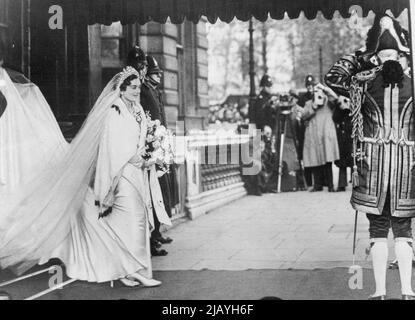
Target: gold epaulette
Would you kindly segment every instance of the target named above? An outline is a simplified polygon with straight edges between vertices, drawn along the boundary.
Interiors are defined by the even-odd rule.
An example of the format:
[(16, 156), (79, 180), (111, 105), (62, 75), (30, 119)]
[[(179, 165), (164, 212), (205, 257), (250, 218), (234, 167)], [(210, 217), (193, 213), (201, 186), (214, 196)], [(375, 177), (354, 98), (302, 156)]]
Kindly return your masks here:
[(355, 79), (359, 82), (365, 82), (370, 81), (375, 79), (377, 75), (382, 69), (382, 65), (377, 67), (376, 67), (369, 70), (362, 71), (358, 73), (355, 75)]

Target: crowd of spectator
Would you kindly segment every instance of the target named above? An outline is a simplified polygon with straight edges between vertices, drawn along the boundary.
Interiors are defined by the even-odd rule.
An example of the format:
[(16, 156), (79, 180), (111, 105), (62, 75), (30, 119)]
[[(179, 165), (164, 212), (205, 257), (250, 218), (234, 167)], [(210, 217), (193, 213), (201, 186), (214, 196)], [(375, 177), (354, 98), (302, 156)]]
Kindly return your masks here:
[(248, 98), (239, 97), (235, 96), (235, 97), (230, 96), (227, 101), (221, 104), (215, 104), (210, 106), (209, 111), (209, 123), (211, 124), (230, 123), (234, 123), (240, 125), (249, 123), (248, 113), (249, 107)]

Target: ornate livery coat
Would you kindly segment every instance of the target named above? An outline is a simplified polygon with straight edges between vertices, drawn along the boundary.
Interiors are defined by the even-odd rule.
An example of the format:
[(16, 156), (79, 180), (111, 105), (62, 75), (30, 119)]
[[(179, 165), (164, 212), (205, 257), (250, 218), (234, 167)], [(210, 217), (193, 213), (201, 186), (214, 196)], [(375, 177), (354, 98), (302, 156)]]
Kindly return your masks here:
[(408, 71), (404, 75), (400, 86), (385, 85), (383, 79), (381, 66), (364, 71), (365, 67), (359, 60), (356, 55), (345, 55), (329, 71), (325, 78), (326, 84), (339, 94), (351, 97), (353, 124), (354, 148), (354, 185), (351, 202), (355, 209), (363, 212), (381, 215), (383, 211), (387, 197), (390, 197), (390, 211), (392, 216), (401, 217), (415, 217), (415, 174), (414, 170), (415, 128), (412, 92), (412, 81)]
[(390, 197), (390, 211), (392, 216), (401, 217), (415, 217), (415, 173), (414, 169), (415, 161), (414, 153), (415, 147), (415, 128), (412, 92), (412, 81), (408, 73), (404, 73), (401, 85), (386, 84), (382, 74), (382, 66), (370, 70), (361, 72), (352, 78), (350, 90), (354, 128), (355, 142), (355, 170), (357, 169), (358, 179), (355, 179), (351, 202), (355, 209), (367, 213), (382, 214), (387, 196)]

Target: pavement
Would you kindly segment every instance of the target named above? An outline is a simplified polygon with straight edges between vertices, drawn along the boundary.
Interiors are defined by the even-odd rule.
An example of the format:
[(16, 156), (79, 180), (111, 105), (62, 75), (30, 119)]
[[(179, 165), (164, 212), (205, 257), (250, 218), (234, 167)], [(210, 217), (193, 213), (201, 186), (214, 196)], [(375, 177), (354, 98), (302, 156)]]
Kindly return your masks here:
[[(193, 221), (187, 220), (176, 221), (174, 227), (166, 231), (165, 235), (174, 239), (173, 243), (163, 246), (170, 253), (165, 257), (153, 257), (154, 277), (164, 282), (159, 288), (125, 288), (119, 283), (112, 289), (108, 283), (99, 284), (77, 281), (60, 290), (48, 294), (39, 299), (65, 300), (70, 299), (176, 299), (181, 300), (204, 299), (259, 299), (265, 296), (275, 296), (285, 299), (365, 299), (375, 290), (370, 258), (366, 257), (365, 251), (369, 244), (367, 218), (363, 215), (358, 215), (356, 264), (362, 267), (362, 286), (355, 290), (350, 289), (349, 282), (353, 274), (349, 273), (349, 267), (353, 264), (352, 256), (354, 213), (349, 203), (350, 192), (330, 193), (326, 191), (316, 193), (298, 192), (275, 194), (266, 194), (261, 197), (247, 196), (211, 212)], [(48, 288), (49, 274), (45, 274), (2, 288), (11, 294), (14, 299), (23, 299)], [(399, 297), (399, 275), (397, 270), (389, 270), (387, 282), (390, 297)], [(1, 271), (0, 282), (15, 277), (8, 271)], [(390, 251), (390, 260), (394, 259), (393, 250)]]
[[(274, 194), (266, 194), (260, 197), (248, 196), (213, 211), (193, 221), (183, 223), (166, 232), (166, 235), (174, 239), (173, 243), (164, 247), (169, 251), (168, 257), (157, 257), (153, 259), (153, 268), (160, 271), (177, 270), (204, 270), (289, 269), (304, 269), (346, 267), (352, 266), (352, 256), (354, 221), (355, 214), (349, 202), (351, 192), (328, 193), (326, 189), (322, 192), (298, 192)], [(359, 214), (356, 243), (356, 262), (365, 267), (370, 267), (370, 261), (366, 256), (365, 250), (369, 246), (368, 223), (365, 215)]]
[[(116, 282), (114, 288), (110, 287), (108, 283), (97, 284), (78, 281), (69, 285), (61, 290), (57, 290), (39, 299), (40, 300), (117, 300), (121, 299), (136, 300), (207, 300), (258, 300), (267, 296), (278, 297), (284, 300), (366, 300), (374, 291), (373, 276), (370, 269), (362, 269), (362, 287), (354, 290), (350, 289), (349, 284), (351, 276), (347, 268), (335, 268), (333, 269), (298, 270), (256, 270), (234, 271), (214, 271), (210, 270), (196, 271), (187, 270), (181, 271), (161, 271), (153, 273), (155, 277), (163, 282), (162, 286), (155, 288), (127, 288)], [(4, 288), (16, 300), (23, 299), (48, 288), (48, 275), (43, 275), (26, 282)], [(387, 280), (387, 290), (389, 298), (400, 298), (399, 281), (399, 272), (395, 270), (389, 270)]]

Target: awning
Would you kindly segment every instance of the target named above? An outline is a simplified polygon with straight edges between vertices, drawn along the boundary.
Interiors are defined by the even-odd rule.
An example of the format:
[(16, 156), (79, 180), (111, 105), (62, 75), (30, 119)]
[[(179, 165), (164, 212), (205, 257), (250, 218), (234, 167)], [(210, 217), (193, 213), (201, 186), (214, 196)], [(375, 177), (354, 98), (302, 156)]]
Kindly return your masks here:
[(291, 19), (298, 18), (301, 12), (309, 19), (314, 19), (320, 11), (326, 19), (331, 19), (336, 10), (345, 18), (350, 16), (350, 9), (354, 6), (360, 6), (365, 17), (371, 9), (374, 13), (384, 13), (389, 8), (395, 16), (399, 15), (404, 9), (409, 7), (409, 0), (55, 0), (50, 2), (63, 6), (66, 23), (94, 24), (98, 23), (108, 25), (115, 21), (121, 21), (123, 25), (136, 22), (143, 24), (152, 20), (164, 24), (169, 16), (172, 23), (182, 23), (185, 19), (197, 23), (202, 16), (206, 16), (209, 22), (214, 23), (219, 19), (225, 22), (229, 22), (236, 18), (243, 21), (249, 20), (252, 16), (261, 21), (267, 20), (268, 16), (274, 19), (283, 19), (286, 12)]

